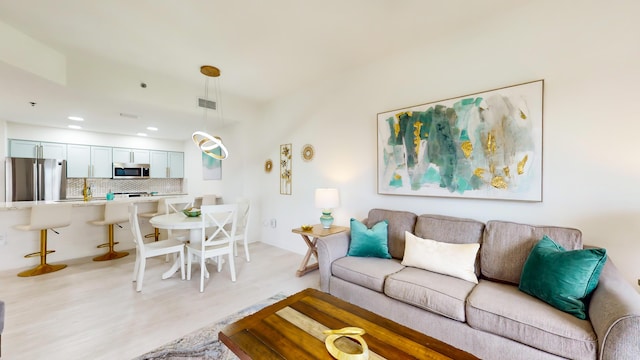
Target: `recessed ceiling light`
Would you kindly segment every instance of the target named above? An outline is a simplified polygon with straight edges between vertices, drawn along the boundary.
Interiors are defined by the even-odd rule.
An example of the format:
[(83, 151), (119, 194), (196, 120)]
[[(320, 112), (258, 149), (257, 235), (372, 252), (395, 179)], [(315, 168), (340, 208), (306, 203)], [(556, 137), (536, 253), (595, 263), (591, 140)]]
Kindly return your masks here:
[(154, 131), (158, 131), (158, 129), (159, 128), (150, 126), (146, 128), (147, 130)]
[(68, 128), (75, 129), (82, 129), (80, 126), (76, 125), (68, 125)]
[(142, 132), (136, 134), (139, 136), (147, 136), (147, 134), (145, 133), (140, 133)]
[(68, 118), (69, 120), (78, 121), (84, 121), (84, 118), (76, 116), (69, 116)]

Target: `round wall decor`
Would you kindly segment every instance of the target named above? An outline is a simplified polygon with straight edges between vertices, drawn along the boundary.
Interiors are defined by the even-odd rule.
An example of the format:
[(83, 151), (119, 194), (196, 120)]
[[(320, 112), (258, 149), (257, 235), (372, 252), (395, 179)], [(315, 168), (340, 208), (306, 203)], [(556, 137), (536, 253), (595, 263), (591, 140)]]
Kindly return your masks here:
[(305, 145), (304, 145), (301, 152), (302, 158), (305, 161), (311, 161), (313, 158), (315, 154), (315, 152), (314, 148), (311, 144), (307, 144)]
[(272, 169), (273, 165), (272, 161), (271, 159), (267, 159), (264, 166), (264, 169), (266, 173), (270, 173)]

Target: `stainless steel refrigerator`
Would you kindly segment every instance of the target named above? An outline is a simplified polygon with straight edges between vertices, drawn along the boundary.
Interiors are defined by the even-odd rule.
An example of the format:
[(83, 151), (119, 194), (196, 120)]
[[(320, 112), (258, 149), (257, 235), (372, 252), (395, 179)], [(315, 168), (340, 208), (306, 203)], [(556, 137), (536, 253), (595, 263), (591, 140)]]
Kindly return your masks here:
[(5, 162), (6, 178), (6, 202), (19, 201), (28, 201), (55, 200), (66, 199), (67, 178), (66, 175), (66, 160), (50, 159), (15, 158), (7, 157)]

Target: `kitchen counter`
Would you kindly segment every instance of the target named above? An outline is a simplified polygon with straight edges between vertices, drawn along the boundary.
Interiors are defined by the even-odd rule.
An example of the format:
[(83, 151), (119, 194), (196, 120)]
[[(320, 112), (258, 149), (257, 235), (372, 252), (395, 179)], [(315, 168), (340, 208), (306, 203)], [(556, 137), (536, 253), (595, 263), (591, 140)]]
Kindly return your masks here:
[[(103, 197), (95, 197), (91, 200), (85, 202), (82, 198), (48, 201), (30, 201), (8, 202), (0, 202), (0, 211), (20, 210), (29, 209), (34, 206), (45, 204), (72, 204), (73, 207), (81, 207), (103, 205), (108, 201)], [(130, 197), (120, 197), (109, 201), (128, 201), (138, 203), (158, 202), (159, 198), (179, 196), (184, 196), (187, 194), (163, 194), (161, 195)]]
[[(86, 202), (79, 198), (60, 201), (36, 201), (0, 202), (0, 271), (11, 270), (18, 272), (35, 266), (39, 261), (38, 257), (24, 259), (23, 255), (39, 251), (39, 231), (22, 231), (15, 228), (16, 225), (29, 224), (32, 207), (44, 204), (72, 204), (72, 222), (70, 226), (55, 229), (59, 234), (50, 231), (48, 238), (48, 248), (56, 251), (48, 256), (47, 262), (51, 264), (64, 263), (70, 259), (88, 258), (103, 254), (104, 250), (96, 247), (108, 241), (108, 232), (106, 226), (97, 226), (91, 223), (104, 217), (104, 206), (108, 201), (103, 197), (96, 197)], [(155, 212), (157, 208), (157, 202), (162, 198), (188, 195), (180, 193), (166, 193), (150, 196), (126, 197), (118, 197), (112, 201), (137, 203), (139, 213)], [(121, 242), (115, 248), (119, 251), (129, 251), (135, 257), (135, 244), (132, 237), (128, 221), (114, 228), (115, 241)], [(140, 218), (141, 233), (146, 234), (153, 233), (154, 229), (145, 218)]]

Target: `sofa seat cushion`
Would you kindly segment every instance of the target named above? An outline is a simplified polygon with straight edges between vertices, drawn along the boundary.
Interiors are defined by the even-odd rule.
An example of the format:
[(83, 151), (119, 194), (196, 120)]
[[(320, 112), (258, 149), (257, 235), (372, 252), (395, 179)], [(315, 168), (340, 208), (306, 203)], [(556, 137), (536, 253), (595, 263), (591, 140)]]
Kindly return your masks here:
[(578, 319), (572, 315), (559, 310), (536, 298), (519, 291), (517, 286), (484, 280), (480, 280), (479, 284), (474, 288), (467, 301), (467, 324), (473, 328), (508, 338), (541, 350), (563, 357), (574, 359), (595, 359), (598, 345), (597, 337), (589, 321)]
[(396, 273), (404, 268), (397, 259), (387, 259), (368, 257), (351, 257), (347, 256), (334, 261), (331, 266), (332, 275), (344, 280), (381, 293), (383, 292), (385, 279), (390, 275)]
[(439, 314), (458, 321), (464, 322), (466, 318), (465, 313), (465, 303), (468, 296), (474, 287), (474, 283), (453, 277), (429, 271), (411, 267), (408, 267), (389, 276), (386, 281), (384, 291), (387, 296), (426, 310)]

